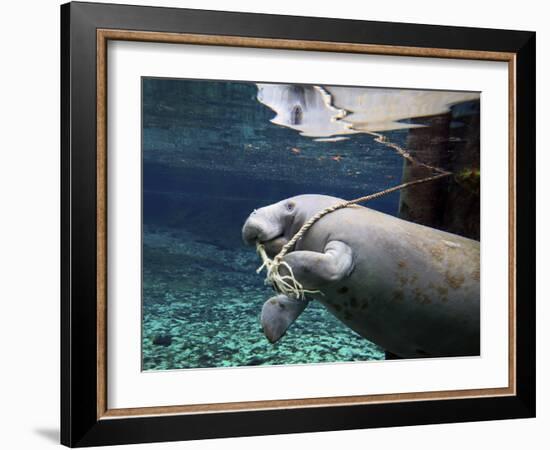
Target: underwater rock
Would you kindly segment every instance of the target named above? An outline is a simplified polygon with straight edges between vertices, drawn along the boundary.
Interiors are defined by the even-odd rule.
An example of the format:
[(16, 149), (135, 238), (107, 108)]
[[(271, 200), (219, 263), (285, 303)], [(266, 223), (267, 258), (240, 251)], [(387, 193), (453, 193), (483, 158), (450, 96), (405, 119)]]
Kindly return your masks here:
[(266, 362), (264, 359), (257, 357), (255, 357), (251, 359), (244, 365), (251, 366), (255, 366), (263, 364)]
[(163, 346), (170, 346), (172, 343), (172, 336), (168, 334), (164, 334), (166, 335), (156, 335), (153, 339), (153, 343), (154, 345)]

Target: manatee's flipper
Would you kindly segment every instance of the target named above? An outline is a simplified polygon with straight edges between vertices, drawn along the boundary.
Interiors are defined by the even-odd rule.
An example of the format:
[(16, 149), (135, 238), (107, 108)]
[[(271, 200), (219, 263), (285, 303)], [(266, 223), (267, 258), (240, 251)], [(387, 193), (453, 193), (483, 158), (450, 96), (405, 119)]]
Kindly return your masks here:
[(261, 314), (261, 324), (265, 335), (271, 343), (277, 342), (285, 333), (290, 326), (306, 308), (308, 301), (298, 300), (290, 298), (285, 295), (278, 295), (271, 298), (264, 303)]
[[(291, 268), (296, 279), (307, 289), (317, 289), (322, 287), (327, 284), (339, 281), (350, 274), (354, 267), (354, 260), (352, 248), (340, 241), (328, 241), (323, 253), (308, 251), (295, 251), (286, 255), (283, 259)], [(285, 268), (283, 265), (280, 270), (285, 275)]]

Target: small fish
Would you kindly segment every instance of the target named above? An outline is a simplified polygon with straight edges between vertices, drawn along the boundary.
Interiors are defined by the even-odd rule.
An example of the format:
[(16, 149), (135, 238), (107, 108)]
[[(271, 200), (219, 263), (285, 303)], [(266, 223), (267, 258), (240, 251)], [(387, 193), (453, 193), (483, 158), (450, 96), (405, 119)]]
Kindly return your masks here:
[(335, 155), (337, 156), (332, 156), (331, 159), (335, 161), (340, 162), (340, 161), (343, 157), (340, 155)]
[(291, 152), (295, 154), (300, 154), (301, 152), (302, 151), (298, 148), (293, 147), (292, 149), (291, 147)]

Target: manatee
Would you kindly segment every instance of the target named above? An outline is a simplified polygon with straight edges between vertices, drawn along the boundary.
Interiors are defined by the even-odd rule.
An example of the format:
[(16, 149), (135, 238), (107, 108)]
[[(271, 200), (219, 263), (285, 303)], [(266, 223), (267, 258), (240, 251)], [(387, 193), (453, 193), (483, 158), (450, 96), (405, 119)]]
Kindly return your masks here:
[[(397, 218), (363, 206), (354, 205), (328, 214), (316, 222), (283, 258), (305, 289), (320, 292), (307, 295), (306, 301), (279, 295), (270, 299), (264, 304), (261, 321), (264, 332), (270, 341), (277, 342), (312, 300), (318, 301), (349, 328), (393, 354), (403, 358), (469, 356), (480, 355), (480, 243), (476, 241)], [(248, 245), (263, 244), (271, 258), (288, 242), (307, 220), (319, 211), (344, 201), (338, 198), (321, 195), (310, 194), (293, 197), (255, 210), (247, 219), (242, 230), (243, 239)]]

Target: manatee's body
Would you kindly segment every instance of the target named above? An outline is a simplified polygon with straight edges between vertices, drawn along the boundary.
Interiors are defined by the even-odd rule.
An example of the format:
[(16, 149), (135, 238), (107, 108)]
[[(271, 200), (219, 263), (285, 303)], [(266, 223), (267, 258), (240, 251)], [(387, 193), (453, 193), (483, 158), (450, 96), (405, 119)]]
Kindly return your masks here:
[[(283, 260), (291, 266), (296, 279), (308, 289), (319, 290), (323, 293), (311, 295), (351, 329), (390, 352), (402, 357), (480, 355), (480, 249), (479, 242), (409, 222), (360, 206), (352, 206), (329, 213), (314, 224)], [(252, 214), (243, 227), (243, 236), (249, 243), (254, 239), (265, 242), (273, 255), (314, 213), (343, 200), (319, 195), (306, 195), (292, 198), (261, 209)], [(264, 330), (280, 314), (299, 314), (303, 308), (278, 307), (280, 296), (270, 303), (266, 302), (263, 313)], [(271, 222), (280, 222), (280, 228), (270, 229)], [(289, 326), (292, 320), (285, 316), (283, 322)]]

